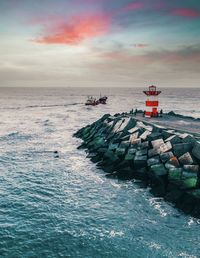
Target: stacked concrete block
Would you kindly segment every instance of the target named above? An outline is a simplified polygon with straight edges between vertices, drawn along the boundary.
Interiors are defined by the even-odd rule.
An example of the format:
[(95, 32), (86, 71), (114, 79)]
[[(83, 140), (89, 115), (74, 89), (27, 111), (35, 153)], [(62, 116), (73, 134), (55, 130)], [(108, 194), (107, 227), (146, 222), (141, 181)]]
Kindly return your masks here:
[(183, 165), (192, 165), (194, 162), (189, 152), (188, 152), (184, 154), (180, 157), (179, 158), (180, 163)]
[(152, 147), (155, 149), (160, 148), (160, 146), (164, 144), (164, 142), (162, 138), (160, 139), (159, 139), (151, 141)]
[(149, 158), (147, 161), (147, 164), (150, 168), (152, 165), (156, 165), (160, 163), (161, 161), (160, 162), (160, 157), (158, 156), (154, 156), (153, 158)]
[(176, 135), (172, 135), (168, 137), (165, 141), (166, 142), (170, 142), (172, 144), (176, 144), (181, 143), (181, 139)]
[(179, 157), (186, 153), (191, 151), (193, 147), (193, 144), (189, 143), (180, 143), (178, 144), (174, 144), (173, 147), (173, 151), (176, 156)]
[(182, 175), (182, 168), (181, 168), (171, 167), (173, 168), (169, 168), (168, 173), (168, 180), (174, 182), (172, 181), (180, 182)]
[(180, 164), (177, 157), (175, 156), (171, 157), (165, 164), (165, 167), (169, 169), (174, 167), (175, 168), (181, 167), (180, 166)]
[(160, 153), (164, 153), (170, 151), (172, 149), (172, 145), (170, 141), (169, 141), (165, 143), (164, 143), (159, 147)]
[(139, 145), (139, 148), (142, 149), (147, 148), (148, 150), (149, 146), (149, 141), (145, 141), (143, 143), (142, 141)]
[(141, 140), (146, 140), (149, 134), (150, 136), (151, 132), (147, 130), (143, 132), (140, 136)]
[(134, 142), (135, 140), (139, 139), (138, 136), (139, 136), (139, 132), (133, 132), (135, 133), (131, 134), (129, 139), (130, 143)]
[(152, 173), (156, 176), (160, 176), (167, 175), (167, 170), (163, 164), (155, 164), (157, 165), (152, 165), (150, 168)]
[(160, 154), (161, 161), (164, 163), (171, 159), (174, 155), (171, 151), (169, 152), (165, 152)]
[[(195, 192), (195, 189), (200, 188), (200, 141), (193, 136), (189, 134), (167, 129), (162, 127), (139, 121), (127, 114), (118, 114), (114, 116), (106, 115), (91, 125), (81, 129), (74, 135), (81, 138), (85, 141), (81, 144), (81, 148), (86, 148), (90, 151), (88, 156), (94, 162), (98, 162), (98, 166), (104, 169), (109, 175), (121, 178), (131, 178), (135, 177), (146, 181), (147, 185), (149, 182), (154, 192), (157, 196), (169, 197), (178, 203), (179, 197), (184, 199), (187, 191)], [(176, 198), (174, 197), (173, 193), (176, 193)]]
[(119, 126), (119, 131), (121, 131), (125, 130), (125, 129), (129, 123), (131, 118), (127, 117), (123, 120), (123, 121), (120, 127)]
[(148, 157), (150, 158), (160, 154), (160, 149), (158, 148), (154, 148), (156, 149), (149, 149), (148, 152)]

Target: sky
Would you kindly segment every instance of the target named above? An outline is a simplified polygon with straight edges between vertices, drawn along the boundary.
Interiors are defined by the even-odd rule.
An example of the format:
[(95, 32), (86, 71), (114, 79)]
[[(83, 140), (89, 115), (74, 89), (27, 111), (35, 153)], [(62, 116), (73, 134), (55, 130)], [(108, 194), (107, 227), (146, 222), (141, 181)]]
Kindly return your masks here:
[(160, 87), (200, 87), (200, 0), (194, 0), (0, 0), (0, 87), (126, 87), (145, 87), (150, 84), (154, 84)]

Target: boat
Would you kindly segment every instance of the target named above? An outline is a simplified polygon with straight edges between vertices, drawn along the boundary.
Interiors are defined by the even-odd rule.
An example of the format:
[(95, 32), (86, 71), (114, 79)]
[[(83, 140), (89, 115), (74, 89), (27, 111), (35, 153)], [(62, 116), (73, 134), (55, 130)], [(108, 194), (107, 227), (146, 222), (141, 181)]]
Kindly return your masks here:
[(101, 97), (99, 99), (99, 103), (102, 104), (106, 104), (108, 97), (106, 96)]
[(108, 97), (106, 96), (101, 97), (100, 95), (100, 98), (98, 100), (92, 96), (88, 96), (88, 98), (85, 104), (85, 105), (90, 106), (95, 106), (99, 104), (106, 104)]
[(95, 100), (97, 99), (91, 96), (89, 96), (85, 104), (85, 105), (90, 106), (95, 106), (99, 104), (99, 101), (97, 100)]

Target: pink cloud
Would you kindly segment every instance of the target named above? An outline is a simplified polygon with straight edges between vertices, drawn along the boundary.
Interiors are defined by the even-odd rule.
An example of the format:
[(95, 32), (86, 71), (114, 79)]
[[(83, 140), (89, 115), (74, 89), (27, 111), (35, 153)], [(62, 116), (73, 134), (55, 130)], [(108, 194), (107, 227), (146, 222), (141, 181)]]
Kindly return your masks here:
[[(65, 18), (53, 15), (49, 15), (49, 17), (39, 17), (35, 18), (31, 21), (32, 25), (43, 26), (42, 35), (32, 41), (43, 44), (63, 44), (76, 45), (86, 40), (105, 35), (109, 32), (112, 22), (116, 15), (118, 15), (124, 12), (132, 11), (142, 9), (144, 6), (144, 4), (140, 2), (132, 2), (110, 13), (106, 12), (98, 13), (78, 14), (72, 17)], [(92, 2), (97, 3), (99, 0), (85, 0), (88, 2)], [(142, 44), (136, 47), (146, 47)], [(81, 0), (75, 0), (79, 2)]]
[(105, 14), (91, 14), (87, 15), (82, 15), (71, 17), (69, 22), (62, 19), (57, 19), (51, 20), (47, 25), (44, 21), (44, 26), (43, 35), (34, 41), (38, 43), (49, 44), (64, 44), (75, 45), (85, 40), (94, 38), (108, 33), (110, 26), (110, 17)]
[(172, 14), (176, 16), (189, 17), (195, 18), (196, 17), (200, 17), (200, 11), (195, 9), (189, 8), (180, 8), (172, 10)]

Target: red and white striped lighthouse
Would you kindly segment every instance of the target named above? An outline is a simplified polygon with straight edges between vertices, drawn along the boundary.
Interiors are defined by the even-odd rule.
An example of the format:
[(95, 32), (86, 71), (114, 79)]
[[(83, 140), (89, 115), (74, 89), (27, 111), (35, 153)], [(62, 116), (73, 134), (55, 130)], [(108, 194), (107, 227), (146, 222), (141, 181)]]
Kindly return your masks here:
[(157, 91), (156, 86), (152, 85), (153, 86), (149, 86), (149, 90), (145, 91), (143, 91), (145, 95), (147, 95), (148, 99), (147, 97), (146, 104), (146, 108), (145, 113), (144, 113), (146, 117), (157, 117), (158, 115), (158, 110), (159, 102), (157, 98), (158, 98), (158, 96), (161, 92), (162, 91)]

